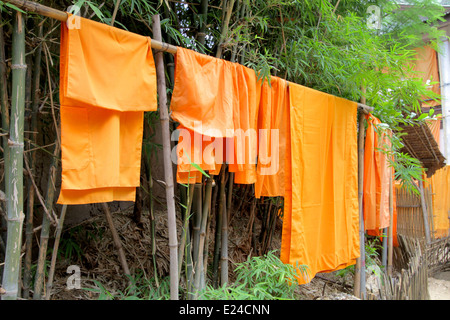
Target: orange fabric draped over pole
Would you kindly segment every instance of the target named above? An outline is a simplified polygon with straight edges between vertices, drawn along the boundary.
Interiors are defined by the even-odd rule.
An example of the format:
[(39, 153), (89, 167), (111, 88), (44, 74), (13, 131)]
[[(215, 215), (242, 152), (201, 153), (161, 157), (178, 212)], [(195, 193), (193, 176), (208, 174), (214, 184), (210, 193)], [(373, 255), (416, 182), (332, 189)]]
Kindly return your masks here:
[(307, 276), (299, 278), (300, 283), (308, 282), (316, 273), (337, 270), (353, 264), (359, 255), (359, 222), (357, 180), (357, 133), (356, 116), (357, 104), (353, 102), (304, 87), (290, 82), (289, 86), (290, 106), (290, 158), (285, 169), (291, 172), (285, 176), (288, 185), (293, 189), (286, 191), (281, 258), (283, 262), (295, 265), (299, 263), (308, 266)]
[[(247, 184), (256, 183), (256, 164), (258, 145), (257, 124), (259, 103), (262, 83), (258, 80), (254, 71), (241, 65), (195, 52), (188, 49), (178, 48), (175, 58), (175, 83), (171, 102), (172, 118), (180, 123), (177, 150), (177, 183), (195, 183), (201, 181), (201, 172), (191, 164), (196, 163), (203, 171), (218, 174), (223, 163), (228, 163), (228, 170), (235, 173), (235, 183)], [(188, 179), (190, 175), (194, 179)]]
[(389, 226), (389, 188), (390, 174), (392, 174), (392, 168), (390, 168), (387, 156), (382, 150), (390, 147), (390, 142), (387, 133), (378, 131), (376, 127), (381, 123), (379, 119), (369, 114), (366, 118), (368, 126), (366, 133), (364, 163), (364, 194), (363, 198), (364, 206), (364, 220), (365, 230), (377, 230), (385, 228)]
[[(157, 110), (156, 91), (156, 73), (150, 43), (150, 38), (141, 36), (97, 22), (78, 17), (61, 24), (61, 50), (60, 74), (62, 181), (61, 192), (57, 203), (64, 204), (80, 204), (105, 202), (117, 200), (134, 201), (136, 188), (140, 185), (140, 167), (143, 126), (143, 112)], [(78, 21), (76, 25), (68, 22)]]
[(257, 175), (255, 186), (255, 197), (259, 198), (263, 196), (273, 197), (285, 195), (285, 166), (283, 162), (286, 157), (287, 142), (286, 137), (289, 127), (286, 125), (289, 121), (288, 112), (289, 108), (288, 83), (283, 79), (276, 77), (271, 77), (271, 84), (265, 81), (262, 86), (258, 121), (259, 137), (258, 152)]
[[(355, 263), (355, 259), (359, 256), (359, 213), (358, 208), (356, 116), (357, 104), (353, 102), (288, 82), (278, 77), (272, 77), (268, 80), (257, 80), (256, 75), (246, 68), (230, 62), (203, 55), (187, 49), (178, 48), (176, 56), (175, 83), (171, 105), (173, 119), (180, 123), (177, 150), (177, 181), (183, 183), (197, 183), (201, 181), (201, 169), (207, 172), (216, 172), (225, 161), (231, 172), (235, 172), (236, 183), (255, 183), (255, 196), (285, 196), (281, 256), (285, 263), (308, 265), (309, 270), (307, 277), (298, 280), (303, 283), (308, 282), (316, 273), (336, 270)], [(257, 132), (256, 136), (247, 136), (248, 141), (240, 140), (236, 134), (239, 130)]]

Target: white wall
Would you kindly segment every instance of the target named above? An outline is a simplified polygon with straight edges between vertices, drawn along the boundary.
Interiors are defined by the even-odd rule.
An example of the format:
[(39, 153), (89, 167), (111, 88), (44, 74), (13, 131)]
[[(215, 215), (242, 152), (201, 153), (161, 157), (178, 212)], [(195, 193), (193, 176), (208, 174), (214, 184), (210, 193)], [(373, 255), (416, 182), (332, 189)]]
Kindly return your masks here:
[(441, 147), (441, 151), (447, 160), (446, 159), (446, 164), (450, 164), (450, 51), (449, 42), (450, 41), (446, 40), (440, 45), (440, 49), (438, 53), (439, 67), (440, 79), (441, 95), (441, 99), (443, 122), (443, 129), (441, 132), (441, 136), (442, 142)]

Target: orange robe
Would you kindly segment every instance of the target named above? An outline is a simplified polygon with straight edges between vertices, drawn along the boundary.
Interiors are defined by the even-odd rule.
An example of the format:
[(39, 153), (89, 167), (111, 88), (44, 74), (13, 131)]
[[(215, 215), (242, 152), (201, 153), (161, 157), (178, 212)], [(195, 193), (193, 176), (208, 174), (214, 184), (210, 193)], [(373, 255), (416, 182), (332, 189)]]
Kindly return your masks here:
[(366, 133), (364, 152), (364, 171), (363, 202), (364, 222), (365, 230), (372, 230), (377, 232), (380, 229), (389, 227), (390, 221), (389, 199), (390, 177), (393, 173), (388, 161), (388, 156), (379, 149), (390, 148), (390, 141), (386, 134), (378, 131), (374, 128), (382, 122), (372, 115), (366, 115), (368, 126)]
[(201, 173), (193, 163), (206, 172), (213, 174), (218, 174), (223, 163), (229, 163), (229, 172), (235, 172), (235, 182), (248, 184), (256, 182), (257, 120), (259, 93), (258, 82), (254, 71), (241, 65), (195, 52), (188, 49), (178, 48), (175, 58), (175, 83), (171, 101), (171, 115), (174, 120), (180, 123), (179, 130), (180, 136), (177, 147), (177, 183), (197, 183), (201, 181)]
[(134, 201), (136, 188), (140, 185), (140, 165), (143, 129), (143, 112), (157, 110), (156, 89), (156, 73), (150, 43), (150, 38), (141, 36), (91, 20), (81, 18), (79, 28), (68, 27), (66, 23), (62, 23), (61, 30), (60, 86), (61, 120), (62, 182), (58, 203), (63, 204), (80, 204), (104, 202), (117, 200), (126, 201)]
[(284, 160), (286, 156), (287, 143), (286, 136), (288, 132), (289, 109), (288, 82), (280, 78), (272, 76), (270, 86), (266, 80), (262, 85), (259, 111), (258, 126), (259, 135), (258, 152), (258, 158), (255, 188), (255, 197), (259, 198), (263, 196), (273, 197), (285, 195), (285, 167)]
[(357, 144), (356, 103), (289, 82), (290, 110), (290, 134), (287, 138), (291, 145), (286, 166), (286, 185), (290, 186), (286, 190), (281, 249), (281, 259), (284, 263), (307, 265), (307, 273), (297, 279), (301, 283), (309, 282), (317, 273), (337, 270), (353, 264), (359, 256), (359, 222), (357, 169), (358, 165), (357, 152)]

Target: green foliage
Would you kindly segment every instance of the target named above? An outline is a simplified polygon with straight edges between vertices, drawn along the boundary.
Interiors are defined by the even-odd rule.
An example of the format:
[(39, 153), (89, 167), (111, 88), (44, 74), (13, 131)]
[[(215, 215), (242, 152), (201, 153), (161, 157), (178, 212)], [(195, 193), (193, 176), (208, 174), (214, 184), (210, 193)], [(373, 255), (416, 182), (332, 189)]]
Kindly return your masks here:
[(234, 283), (214, 289), (212, 286), (207, 286), (207, 288), (199, 294), (200, 299), (215, 300), (221, 300), (225, 299), (230, 300), (280, 300), (295, 299), (295, 291), (297, 284), (296, 277), (303, 276), (306, 271), (306, 266), (298, 266), (296, 270), (292, 265), (282, 263), (280, 259), (276, 256), (274, 251), (270, 251), (266, 256), (250, 257), (247, 261), (235, 264), (235, 270), (236, 278)]
[[(380, 246), (377, 239), (369, 240), (365, 241), (365, 265), (367, 270), (378, 274), (379, 268), (379, 256)], [(343, 269), (336, 271), (336, 275), (340, 277), (344, 277), (350, 273), (355, 274), (355, 265), (351, 265)]]
[(119, 290), (113, 292), (107, 288), (97, 280), (93, 280), (95, 287), (93, 288), (83, 288), (84, 290), (93, 292), (98, 295), (97, 299), (100, 300), (170, 300), (170, 288), (169, 277), (163, 278), (158, 286), (153, 278), (149, 280), (142, 272), (138, 272), (133, 277), (129, 276), (130, 285), (126, 289), (124, 292)]

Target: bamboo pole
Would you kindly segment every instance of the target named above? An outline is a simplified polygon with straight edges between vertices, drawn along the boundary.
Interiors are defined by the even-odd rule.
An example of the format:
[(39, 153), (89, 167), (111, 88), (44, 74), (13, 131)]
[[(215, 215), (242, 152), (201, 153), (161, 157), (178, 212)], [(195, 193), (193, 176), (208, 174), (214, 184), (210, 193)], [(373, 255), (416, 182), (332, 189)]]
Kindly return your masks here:
[[(183, 257), (186, 250), (188, 241), (189, 233), (189, 219), (193, 198), (194, 184), (189, 184), (186, 190), (186, 194), (184, 202), (183, 202), (185, 206), (185, 210), (183, 218), (183, 225), (181, 238), (179, 247), (178, 256), (178, 277), (180, 278), (182, 266)], [(180, 189), (183, 194), (184, 190)]]
[(204, 274), (205, 270), (203, 254), (204, 256), (204, 248), (206, 237), (206, 229), (208, 217), (210, 210), (211, 203), (212, 185), (213, 177), (208, 177), (206, 184), (205, 193), (205, 197), (204, 201), (202, 205), (202, 218), (200, 226), (198, 250), (198, 254), (196, 260), (197, 264), (194, 281), (195, 295), (195, 299), (199, 298), (198, 297), (198, 292), (204, 288), (204, 285), (201, 280), (204, 279)]
[[(4, 168), (10, 167), (9, 162), (9, 150), (7, 133), (9, 133), (9, 110), (7, 86), (7, 66), (5, 52), (5, 46), (3, 30), (3, 23), (0, 11), (0, 108), (2, 127), (2, 140), (4, 164)], [(4, 237), (6, 239), (6, 231), (4, 232), (0, 232), (0, 238), (1, 252), (0, 259), (4, 260), (4, 256), (5, 250), (2, 250), (4, 246)], [(3, 182), (5, 194), (9, 194), (9, 184), (7, 183), (9, 180), (9, 173), (6, 169)], [(6, 226), (5, 215), (1, 214), (0, 217), (0, 227)], [(0, 210), (7, 212), (7, 204), (5, 200), (3, 208), (3, 203), (0, 203)], [(2, 271), (2, 267), (0, 267), (0, 272)]]
[(111, 25), (113, 25), (115, 21), (116, 16), (121, 3), (121, 0), (116, 0), (115, 6), (114, 9), (111, 20)]
[[(3, 0), (3, 2), (11, 3), (19, 8), (29, 12), (35, 13), (55, 19), (64, 22), (68, 20), (68, 15), (66, 12), (49, 7), (32, 1), (20, 0)], [(166, 43), (160, 42), (162, 40), (152, 39), (151, 43), (151, 47), (156, 50), (165, 51), (174, 54), (176, 53), (177, 47)]]
[(206, 35), (207, 16), (208, 12), (208, 0), (201, 0), (200, 8), (201, 12), (200, 15), (201, 13), (200, 27), (197, 36), (197, 41), (201, 44), (202, 48), (201, 47), (202, 51), (204, 51), (203, 46), (205, 45)]
[(222, 211), (220, 215), (222, 219), (221, 246), (220, 264), (221, 274), (220, 278), (221, 280), (221, 286), (225, 286), (228, 282), (228, 223), (227, 202), (225, 188), (225, 169), (224, 174), (221, 183), (221, 187), (224, 191), (221, 191), (221, 197), (220, 201), (221, 205), (219, 207), (219, 211)]
[(219, 273), (220, 253), (222, 240), (222, 227), (223, 221), (222, 217), (223, 211), (223, 202), (224, 184), (225, 166), (223, 163), (219, 176), (220, 183), (217, 187), (218, 191), (219, 206), (216, 215), (215, 236), (214, 247), (212, 273), (212, 279), (213, 285), (216, 289), (219, 284)]
[(200, 235), (200, 231), (202, 220), (202, 183), (196, 183), (194, 187), (194, 191), (193, 208), (192, 206), (193, 214), (193, 224), (192, 228), (193, 244), (193, 261), (195, 270), (197, 270), (198, 261), (197, 261), (199, 250)]
[[(33, 299), (37, 300), (41, 299), (44, 282), (46, 262), (47, 251), (49, 235), (50, 231), (50, 222), (49, 215), (43, 214), (41, 231), (40, 240), (39, 253), (36, 274), (35, 278)], [(52, 210), (55, 192), (54, 185), (58, 163), (60, 148), (60, 144), (57, 142), (54, 150), (52, 162), (50, 166), (48, 179), (47, 186), (47, 192), (45, 202), (45, 207), (47, 211), (51, 214)]]
[(24, 215), (23, 210), (23, 142), (25, 99), (25, 80), (26, 74), (25, 53), (25, 23), (21, 12), (17, 12), (14, 21), (12, 40), (12, 73), (11, 118), (8, 144), (9, 148), (10, 166), (5, 170), (9, 172), (7, 184), (9, 185), (6, 196), (7, 200), (7, 239), (2, 286), (5, 292), (2, 296), (2, 300), (16, 300), (19, 292), (20, 254), (22, 243), (22, 231)]
[(55, 240), (52, 253), (52, 257), (51, 262), (48, 279), (46, 288), (46, 292), (45, 299), (48, 300), (50, 299), (52, 287), (58, 252), (59, 245), (63, 227), (64, 222), (67, 209), (67, 205), (63, 205), (60, 216), (57, 226)]
[[(365, 254), (364, 227), (363, 204), (363, 193), (364, 171), (364, 134), (365, 130), (364, 125), (364, 115), (361, 111), (359, 118), (358, 152), (358, 191), (359, 213), (359, 218), (360, 222), (359, 227), (360, 249), (360, 257), (356, 259), (355, 271), (354, 288), (354, 295), (359, 298), (365, 297)], [(364, 96), (361, 100), (365, 100)]]
[(428, 220), (428, 216), (427, 205), (425, 201), (424, 189), (422, 180), (418, 180), (420, 195), (422, 209), (425, 238), (427, 244), (430, 244), (431, 240), (430, 234), (430, 230)]
[[(176, 217), (174, 195), (174, 184), (171, 157), (171, 142), (169, 126), (169, 119), (167, 102), (165, 76), (163, 53), (160, 51), (155, 53), (155, 60), (157, 77), (159, 104), (159, 109), (162, 132), (163, 148), (166, 197), (168, 213), (169, 242), (170, 254), (170, 294), (172, 300), (178, 300), (178, 267)], [(158, 41), (162, 40), (160, 20), (159, 14), (152, 16), (153, 28), (153, 38)]]
[[(3, 0), (3, 2), (10, 3), (25, 11), (35, 13), (58, 20), (64, 22), (68, 20), (68, 15), (66, 12), (43, 5), (32, 1), (22, 0)], [(151, 47), (156, 50), (159, 51), (167, 52), (172, 54), (176, 54), (177, 50), (176, 46), (166, 43), (162, 42), (162, 40), (152, 39), (151, 43)], [(228, 31), (228, 25), (224, 25), (226, 28), (226, 33), (224, 29), (221, 35), (222, 41), (216, 54), (216, 57), (221, 57), (222, 51), (223, 41), (225, 40), (226, 34)], [(374, 108), (363, 103), (358, 103), (358, 109), (362, 110), (366, 114), (373, 111)], [(229, 11), (231, 16), (232, 6), (230, 6), (231, 10), (227, 10), (227, 15)], [(234, 5), (235, 0), (230, 0), (233, 4)], [(227, 20), (229, 24), (229, 18), (226, 16)], [(242, 55), (241, 63), (243, 63), (243, 57)]]
[(119, 236), (113, 222), (112, 216), (108, 206), (107, 203), (102, 203), (102, 207), (104, 212), (107, 219), (108, 224), (111, 230), (114, 243), (116, 248), (118, 252), (119, 259), (125, 274), (126, 275), (131, 276), (130, 272), (126, 259), (122, 244), (120, 240)]
[(222, 56), (223, 46), (224, 43), (228, 32), (230, 18), (232, 13), (235, 0), (229, 0), (227, 4), (226, 9), (224, 8), (226, 11), (225, 15), (225, 19), (223, 23), (223, 26), (219, 41), (217, 50), (216, 55), (217, 58), (220, 58)]
[[(35, 190), (33, 184), (33, 178), (31, 175), (28, 180), (28, 203), (27, 205), (28, 209), (26, 215), (26, 231), (24, 268), (23, 289), (23, 298), (28, 299), (31, 282), (31, 269), (33, 234), (34, 236), (33, 227), (34, 208)], [(42, 47), (42, 43), (39, 44), (35, 51), (33, 76), (32, 85), (32, 105), (30, 129), (32, 133), (32, 141), (36, 143), (37, 135), (37, 116), (39, 105), (39, 100), (40, 96), (39, 93), (41, 69)], [(30, 174), (33, 174), (33, 170), (35, 163), (36, 155), (36, 151), (30, 151)], [(38, 26), (38, 38), (42, 39), (43, 33), (43, 23), (41, 22)]]
[(393, 184), (394, 184), (393, 180), (393, 176), (392, 171), (390, 175), (389, 186), (389, 207), (390, 219), (388, 231), (389, 232), (388, 239), (388, 247), (387, 268), (387, 272), (389, 276), (392, 276), (393, 254), (393, 231), (394, 227), (393, 218)]

